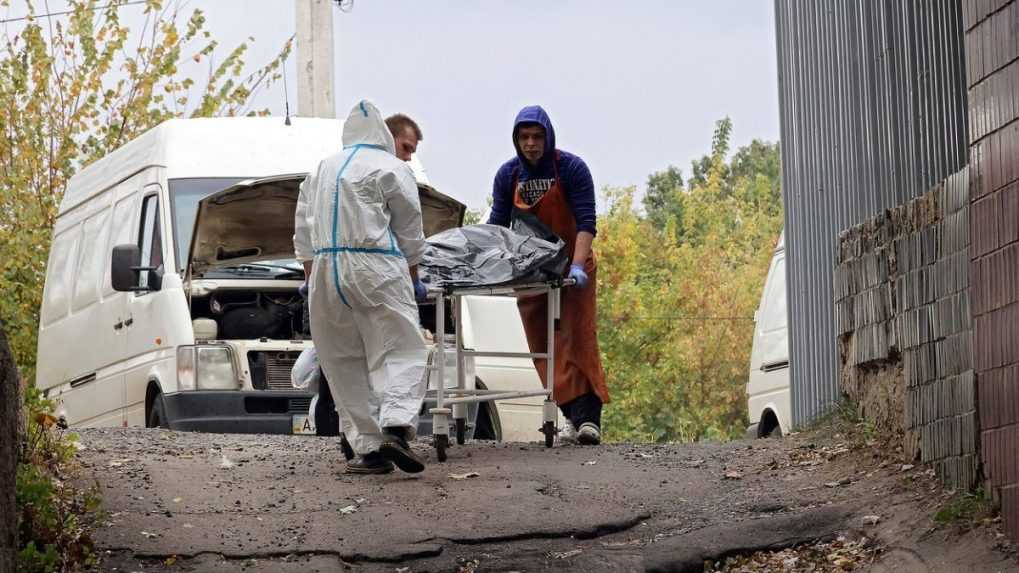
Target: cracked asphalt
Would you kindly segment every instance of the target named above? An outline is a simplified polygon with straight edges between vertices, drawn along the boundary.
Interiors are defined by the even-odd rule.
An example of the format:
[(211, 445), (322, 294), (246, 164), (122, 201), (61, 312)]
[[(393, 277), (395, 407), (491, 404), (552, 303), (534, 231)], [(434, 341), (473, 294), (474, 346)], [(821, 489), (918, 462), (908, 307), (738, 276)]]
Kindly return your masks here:
[[(342, 473), (344, 465), (336, 439), (301, 436), (221, 435), (132, 428), (80, 430), (82, 477), (100, 486), (106, 522), (94, 533), (105, 571), (556, 571), (687, 571), (679, 555), (702, 568), (708, 544), (723, 553), (813, 539), (828, 534), (887, 502), (886, 493), (859, 472), (878, 470), (830, 462), (847, 453), (847, 448), (806, 446), (804, 439), (741, 441), (722, 444), (568, 446), (545, 449), (542, 445), (476, 442), (450, 448), (448, 462), (439, 464), (427, 440), (413, 444), (430, 461), (426, 471), (418, 475), (350, 476)], [(767, 528), (768, 519), (811, 527), (758, 539), (754, 531)]]

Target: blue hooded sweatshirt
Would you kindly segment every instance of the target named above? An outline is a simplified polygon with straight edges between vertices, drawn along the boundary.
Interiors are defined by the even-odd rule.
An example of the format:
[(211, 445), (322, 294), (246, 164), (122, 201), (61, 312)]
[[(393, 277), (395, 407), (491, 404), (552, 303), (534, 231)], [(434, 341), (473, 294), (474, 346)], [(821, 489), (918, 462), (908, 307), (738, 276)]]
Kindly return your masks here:
[[(497, 172), (493, 183), (493, 203), (488, 223), (503, 226), (509, 226), (514, 204), (514, 179), (518, 182), (524, 200), (530, 204), (535, 203), (553, 183), (555, 178), (555, 133), (548, 114), (539, 106), (527, 106), (518, 113), (513, 127), (513, 143), (518, 155), (503, 164)], [(564, 195), (573, 213), (578, 231), (586, 231), (596, 236), (596, 219), (594, 183), (588, 167), (580, 157), (559, 149), (558, 170)], [(539, 124), (545, 129), (545, 149), (542, 157), (536, 166), (529, 165), (517, 143), (517, 131), (526, 124)]]

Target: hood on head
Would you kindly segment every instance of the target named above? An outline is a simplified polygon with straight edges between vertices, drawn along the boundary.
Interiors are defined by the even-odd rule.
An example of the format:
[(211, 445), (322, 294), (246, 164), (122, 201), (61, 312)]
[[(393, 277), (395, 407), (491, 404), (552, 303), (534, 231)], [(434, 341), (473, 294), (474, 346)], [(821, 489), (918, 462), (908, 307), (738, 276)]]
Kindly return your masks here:
[(545, 145), (544, 154), (541, 160), (543, 162), (554, 154), (555, 146), (555, 133), (549, 116), (541, 106), (534, 105), (525, 107), (517, 114), (514, 124), (512, 136), (514, 147), (521, 162), (527, 165), (527, 160), (521, 151), (517, 142), (517, 133), (521, 126), (527, 124), (537, 124), (542, 126), (545, 131)]
[(379, 146), (395, 156), (395, 143), (391, 134), (385, 123), (381, 113), (370, 101), (362, 100), (351, 108), (343, 127), (342, 140), (344, 147), (360, 144)]

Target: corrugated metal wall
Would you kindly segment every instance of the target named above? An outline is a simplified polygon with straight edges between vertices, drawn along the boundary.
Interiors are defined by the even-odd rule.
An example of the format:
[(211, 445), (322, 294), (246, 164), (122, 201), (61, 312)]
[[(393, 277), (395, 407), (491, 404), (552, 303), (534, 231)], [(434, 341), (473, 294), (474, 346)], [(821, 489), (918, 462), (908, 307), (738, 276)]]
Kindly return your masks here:
[(783, 181), (788, 261), (787, 272), (793, 411), (794, 425), (807, 422), (837, 399), (837, 370), (832, 281), (838, 232), (888, 208), (919, 196), (968, 162), (966, 95), (961, 7), (957, 0), (775, 0), (776, 16)]

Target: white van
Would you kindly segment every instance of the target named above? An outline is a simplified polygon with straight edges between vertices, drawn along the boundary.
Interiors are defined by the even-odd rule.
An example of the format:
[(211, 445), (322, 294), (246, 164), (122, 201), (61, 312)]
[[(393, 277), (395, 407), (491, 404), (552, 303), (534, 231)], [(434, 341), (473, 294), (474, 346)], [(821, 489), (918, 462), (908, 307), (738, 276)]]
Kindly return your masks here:
[(782, 436), (790, 431), (791, 415), (785, 262), (784, 230), (774, 251), (764, 287), (759, 308), (755, 313), (755, 325), (749, 376), (747, 387), (749, 417), (751, 424), (747, 431), (747, 437)]
[[(271, 118), (176, 119), (164, 122), (73, 176), (59, 209), (47, 271), (39, 331), (37, 387), (57, 403), (58, 413), (71, 425), (83, 427), (143, 425), (218, 432), (299, 433), (309, 415), (312, 394), (292, 389), (289, 372), (300, 351), (312, 344), (303, 327), (303, 303), (297, 292), (304, 275), (293, 257), (293, 216), (300, 181), (323, 157), (341, 148), (341, 120), (293, 118), (290, 124)], [(461, 224), (464, 206), (422, 183), (421, 190), (426, 233)], [(485, 414), (504, 436), (509, 432), (494, 407)], [(474, 329), (497, 330), (503, 326), (474, 315)], [(534, 415), (526, 439), (534, 440), (540, 420), (540, 403)], [(503, 381), (479, 381), (490, 389), (501, 389)]]

